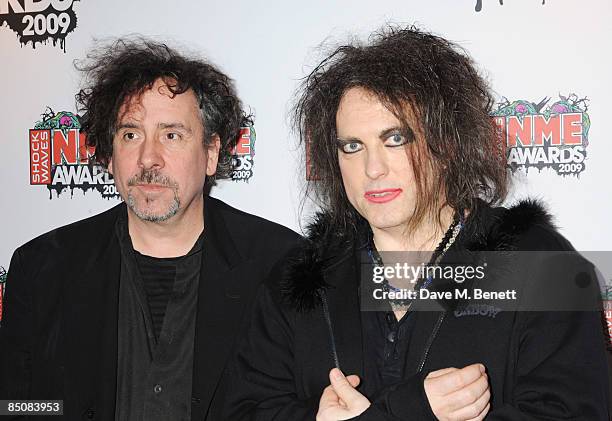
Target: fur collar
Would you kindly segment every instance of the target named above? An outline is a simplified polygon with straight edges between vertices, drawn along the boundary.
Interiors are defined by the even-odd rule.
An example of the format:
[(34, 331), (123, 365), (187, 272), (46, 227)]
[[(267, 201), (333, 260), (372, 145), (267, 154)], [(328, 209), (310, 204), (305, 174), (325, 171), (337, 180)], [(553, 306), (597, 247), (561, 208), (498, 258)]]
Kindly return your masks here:
[[(288, 306), (300, 312), (307, 311), (317, 307), (320, 301), (320, 292), (328, 287), (324, 279), (324, 272), (353, 255), (360, 237), (357, 229), (351, 232), (340, 232), (334, 227), (328, 214), (318, 212), (306, 229), (306, 244), (289, 259), (281, 284), (281, 296)], [(512, 250), (521, 234), (536, 226), (555, 231), (551, 216), (538, 200), (524, 200), (508, 208), (491, 208), (483, 202), (479, 202), (468, 220), (464, 229), (462, 246), (469, 250)]]

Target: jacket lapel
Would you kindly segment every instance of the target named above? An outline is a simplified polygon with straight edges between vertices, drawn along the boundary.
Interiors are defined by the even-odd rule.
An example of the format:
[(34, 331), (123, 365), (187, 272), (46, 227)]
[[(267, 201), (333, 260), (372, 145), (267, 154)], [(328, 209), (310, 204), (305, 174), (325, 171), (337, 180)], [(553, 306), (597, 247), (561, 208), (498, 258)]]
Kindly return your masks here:
[(65, 371), (65, 388), (67, 395), (76, 400), (68, 405), (80, 411), (79, 416), (90, 410), (103, 419), (113, 419), (115, 406), (117, 357), (117, 311), (120, 259), (119, 248), (112, 225), (108, 229), (109, 237), (96, 239), (98, 244), (103, 246), (98, 248), (92, 247), (70, 256), (70, 260), (82, 262), (85, 269), (81, 272), (75, 269), (74, 265), (66, 265), (63, 314), (63, 356)]
[(326, 291), (332, 325), (340, 367), (345, 375), (356, 374), (363, 378), (363, 349), (361, 325), (361, 312), (358, 292), (357, 294), (358, 278), (356, 263), (352, 253), (343, 258), (338, 262), (324, 271), (324, 278), (329, 287)]
[(242, 297), (246, 291), (240, 290), (246, 283), (240, 281), (249, 277), (249, 267), (240, 255), (223, 218), (212, 201), (205, 199), (205, 221), (202, 263), (199, 282), (194, 351), (194, 365), (192, 387), (192, 417), (196, 419), (207, 414), (222, 373), (232, 349), (244, 309)]

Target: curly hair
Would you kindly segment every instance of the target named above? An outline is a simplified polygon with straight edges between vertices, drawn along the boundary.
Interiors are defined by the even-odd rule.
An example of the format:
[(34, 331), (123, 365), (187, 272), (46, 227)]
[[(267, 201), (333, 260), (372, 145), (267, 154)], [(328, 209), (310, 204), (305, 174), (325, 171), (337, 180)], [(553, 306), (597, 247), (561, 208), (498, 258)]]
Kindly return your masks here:
[(405, 28), (387, 26), (373, 34), (366, 45), (356, 42), (339, 46), (327, 57), (302, 81), (293, 113), (293, 124), (306, 154), (305, 163), (313, 177), (307, 186), (306, 195), (311, 196), (323, 211), (330, 214), (336, 226), (342, 229), (355, 225), (360, 217), (350, 203), (344, 190), (338, 159), (336, 116), (343, 94), (352, 88), (362, 88), (379, 100), (397, 117), (406, 133), (416, 134), (416, 147), (406, 146), (406, 152), (411, 162), (417, 187), (417, 201), (408, 229), (418, 226), (427, 214), (440, 220), (440, 213), (445, 204), (455, 209), (474, 209), (478, 198), (490, 204), (502, 201), (508, 193), (505, 146), (489, 115), (494, 102), (486, 81), (478, 73), (472, 60), (463, 49), (447, 40), (412, 26)]
[(81, 116), (81, 129), (86, 133), (88, 145), (96, 148), (93, 160), (107, 167), (113, 152), (113, 140), (116, 130), (119, 110), (125, 102), (151, 88), (159, 78), (168, 82), (168, 88), (174, 96), (192, 90), (198, 100), (204, 131), (203, 145), (210, 145), (214, 134), (219, 136), (221, 144), (216, 174), (207, 178), (207, 185), (215, 185), (216, 179), (229, 178), (234, 167), (230, 151), (235, 147), (241, 126), (252, 125), (252, 117), (245, 114), (231, 79), (212, 64), (204, 60), (187, 57), (164, 44), (141, 37), (121, 38), (93, 50), (84, 61), (75, 63), (75, 67), (84, 73), (85, 86), (75, 96), (78, 112)]

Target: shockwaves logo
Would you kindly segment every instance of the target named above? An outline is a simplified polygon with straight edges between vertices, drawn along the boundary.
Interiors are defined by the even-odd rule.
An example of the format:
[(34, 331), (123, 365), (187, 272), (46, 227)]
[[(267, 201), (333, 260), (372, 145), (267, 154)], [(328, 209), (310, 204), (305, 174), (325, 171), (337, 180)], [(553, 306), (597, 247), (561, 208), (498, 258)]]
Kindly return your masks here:
[(523, 168), (527, 173), (530, 168), (541, 170), (545, 168), (551, 168), (560, 175), (578, 175), (585, 170), (586, 149), (588, 145), (588, 134), (591, 122), (587, 110), (588, 98), (579, 98), (576, 94), (571, 94), (566, 97), (559, 94), (560, 99), (549, 105), (551, 98), (545, 98), (537, 104), (529, 101), (519, 100), (511, 102), (504, 98), (492, 114), (494, 122), (506, 143), (507, 151), (508, 166), (513, 172)]
[(248, 181), (253, 176), (253, 172), (255, 149), (256, 132), (253, 126), (250, 126), (241, 128), (235, 148), (230, 152), (232, 156), (234, 170), (231, 175), (231, 179), (235, 181)]
[(7, 278), (7, 273), (4, 267), (0, 266), (0, 323), (2, 319), (2, 312), (4, 295), (6, 278)]
[(37, 43), (45, 43), (50, 39), (55, 47), (58, 42), (65, 53), (65, 41), (67, 34), (73, 31), (77, 25), (77, 17), (73, 8), (73, 2), (79, 0), (0, 0), (0, 26), (6, 25), (15, 32), (22, 47), (30, 42), (35, 49)]
[(34, 128), (29, 130), (30, 168), (30, 185), (46, 185), (49, 191), (49, 198), (52, 199), (52, 190), (59, 196), (65, 189), (69, 189), (72, 195), (75, 189), (79, 189), (85, 192), (89, 190), (96, 190), (105, 198), (118, 198), (118, 193), (111, 175), (101, 166), (92, 162), (91, 158), (96, 150), (86, 144), (86, 136), (80, 132), (80, 124), (77, 115), (65, 111), (56, 113), (48, 107), (42, 119), (35, 124)]
[[(480, 12), (482, 9), (482, 0), (478, 0), (476, 1), (475, 10), (476, 12)], [(501, 5), (505, 4), (503, 2), (503, 0), (499, 0), (499, 4)], [(545, 0), (542, 0), (542, 3), (540, 4), (544, 5), (545, 4)]]

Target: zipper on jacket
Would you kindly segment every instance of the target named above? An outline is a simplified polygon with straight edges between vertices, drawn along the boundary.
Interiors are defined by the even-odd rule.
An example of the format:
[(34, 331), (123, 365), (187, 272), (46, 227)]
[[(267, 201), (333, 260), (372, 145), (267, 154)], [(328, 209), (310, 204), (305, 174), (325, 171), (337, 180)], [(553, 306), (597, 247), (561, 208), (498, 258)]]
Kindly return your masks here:
[(320, 290), (320, 296), (321, 298), (323, 311), (325, 319), (327, 325), (330, 338), (331, 345), (334, 363), (336, 367), (341, 370), (335, 342), (331, 320), (326, 295), (324, 290)]
[[(333, 361), (336, 367), (341, 370), (333, 330), (326, 294), (324, 290), (320, 290), (320, 294), (324, 316), (328, 330), (331, 345)], [(446, 312), (442, 312), (438, 318), (430, 336), (427, 342), (418, 367), (417, 373), (420, 373), (424, 367), (431, 347), (440, 329), (446, 315)]]
[(446, 313), (444, 310), (440, 315), (429, 338), (420, 362), (418, 368), (417, 373), (421, 372), (423, 368), (429, 353), (430, 349), (437, 334), (445, 317)]

